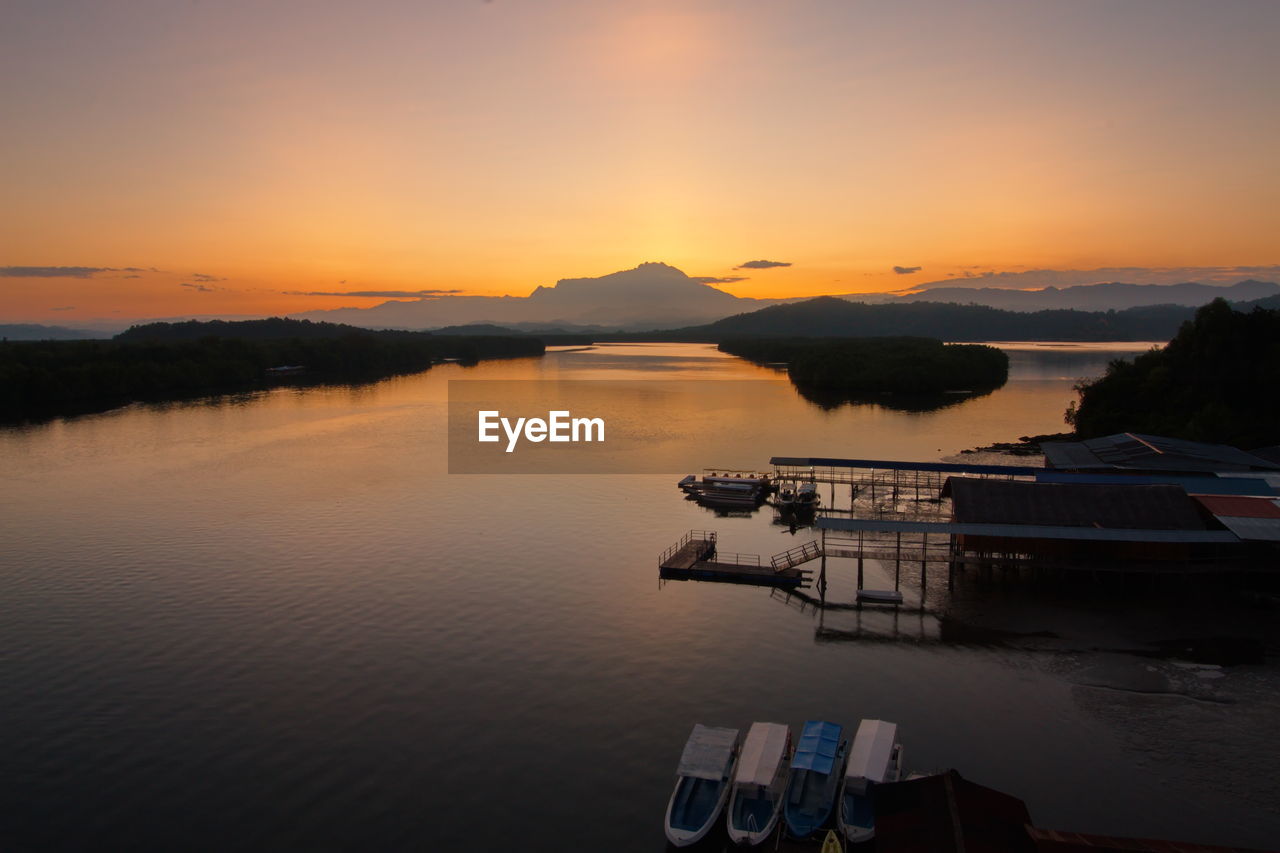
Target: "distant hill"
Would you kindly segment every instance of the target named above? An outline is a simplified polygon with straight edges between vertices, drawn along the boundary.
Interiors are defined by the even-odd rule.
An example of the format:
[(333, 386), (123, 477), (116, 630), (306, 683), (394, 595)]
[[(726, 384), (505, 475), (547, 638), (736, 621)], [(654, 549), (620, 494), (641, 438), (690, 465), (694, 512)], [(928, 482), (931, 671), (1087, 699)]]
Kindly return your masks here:
[(104, 338), (109, 337), (107, 334), (84, 330), (58, 326), (51, 326), (36, 324), (0, 324), (0, 339), (6, 339), (16, 341), (52, 340), (80, 340)]
[(1219, 297), (1235, 302), (1251, 300), (1280, 295), (1280, 284), (1265, 281), (1245, 280), (1229, 286), (1222, 286), (1188, 282), (1168, 285), (1146, 284), (1132, 284), (1117, 282), (1026, 290), (1000, 288), (936, 287), (914, 294), (903, 295), (896, 301), (909, 302), (938, 302), (981, 305), (1015, 311), (1032, 311), (1050, 309), (1071, 309), (1093, 311), (1116, 310), (1164, 304), (1197, 307)]
[(468, 364), (487, 359), (541, 356), (546, 346), (533, 336), (442, 336), (406, 331), (375, 331), (339, 325), (273, 318), (264, 320), (160, 323), (131, 328), (113, 340), (6, 342), (0, 345), (0, 421), (97, 411), (133, 401), (156, 401), (265, 388), (280, 378), (306, 382), (349, 382), (368, 381), (396, 374), (422, 371), (445, 359)]
[[(247, 340), (312, 339), (331, 338), (349, 334), (369, 334), (372, 330), (350, 325), (273, 317), (264, 319), (228, 321), (224, 320), (169, 322), (159, 322), (133, 326), (114, 337), (118, 341), (183, 341), (198, 340), (210, 336), (231, 339)], [(404, 331), (396, 330), (391, 335), (405, 335)]]
[(1168, 340), (1193, 311), (1180, 306), (1154, 306), (1123, 311), (1093, 312), (1062, 310), (1027, 313), (948, 303), (916, 303), (868, 305), (834, 297), (820, 297), (808, 301), (771, 307), (700, 326), (664, 333), (664, 338), (717, 341), (730, 337), (824, 337), (921, 336), (953, 341), (1049, 340), (1071, 341)]

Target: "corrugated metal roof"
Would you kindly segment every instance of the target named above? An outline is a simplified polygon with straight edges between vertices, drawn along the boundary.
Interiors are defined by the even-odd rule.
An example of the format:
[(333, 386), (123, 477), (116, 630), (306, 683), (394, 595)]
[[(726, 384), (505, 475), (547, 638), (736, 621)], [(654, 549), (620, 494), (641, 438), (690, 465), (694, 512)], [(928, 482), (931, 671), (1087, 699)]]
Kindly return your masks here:
[(1110, 529), (1067, 526), (1009, 524), (986, 524), (943, 522), (909, 522), (867, 519), (853, 519), (820, 517), (815, 522), (817, 528), (845, 532), (889, 532), (972, 535), (1026, 539), (1050, 539), (1119, 542), (1176, 543), (1235, 543), (1241, 540), (1229, 530)]
[(1216, 516), (1228, 516), (1248, 518), (1263, 518), (1280, 519), (1280, 502), (1263, 497), (1218, 496), (1196, 496), (1196, 500)]
[(1077, 442), (1047, 442), (1041, 445), (1046, 459), (1046, 467), (1061, 469), (1126, 469), (1196, 473), (1210, 473), (1222, 471), (1280, 470), (1280, 464), (1227, 445), (1188, 441), (1169, 437), (1130, 433), (1123, 433)]
[(952, 497), (954, 520), (961, 523), (982, 523), (1087, 527), (1111, 529), (1163, 529), (1196, 530), (1205, 528), (1205, 523), (1198, 507), (1180, 486), (1165, 484), (1131, 484), (1049, 483), (950, 477), (944, 486), (943, 495)]
[(849, 468), (889, 470), (926, 471), (949, 473), (972, 473), (1017, 476), (1033, 476), (1042, 469), (1025, 466), (986, 465), (955, 463), (909, 462), (886, 460), (825, 458), (802, 457), (779, 457), (772, 457), (770, 463), (776, 467), (792, 466), (796, 467)]
[(1217, 516), (1218, 520), (1240, 539), (1248, 541), (1271, 541), (1280, 542), (1280, 518), (1269, 518), (1222, 516)]
[(1180, 486), (1190, 495), (1237, 495), (1280, 496), (1273, 483), (1265, 477), (1238, 477), (1181, 475), (1173, 474), (1084, 473), (1063, 471), (1045, 470), (1036, 473), (1036, 481), (1043, 483), (1082, 483), (1127, 485), (1146, 484), (1171, 484)]

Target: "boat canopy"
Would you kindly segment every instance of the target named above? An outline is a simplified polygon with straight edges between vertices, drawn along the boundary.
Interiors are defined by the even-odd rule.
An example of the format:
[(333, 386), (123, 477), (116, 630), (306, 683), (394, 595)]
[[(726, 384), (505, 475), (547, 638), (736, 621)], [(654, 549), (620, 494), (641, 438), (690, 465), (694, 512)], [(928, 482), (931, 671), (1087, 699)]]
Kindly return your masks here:
[(755, 722), (750, 729), (744, 743), (735, 780), (737, 785), (767, 787), (772, 784), (779, 766), (784, 761), (790, 731), (787, 726), (779, 723)]
[(678, 775), (713, 780), (724, 779), (728, 774), (739, 733), (737, 729), (704, 726), (696, 723), (681, 756), (678, 771)]
[(804, 725), (791, 766), (795, 769), (813, 770), (827, 775), (832, 772), (836, 755), (839, 748), (842, 728), (839, 724), (820, 721), (807, 721)]
[(852, 745), (845, 776), (849, 780), (864, 780), (872, 782), (884, 782), (887, 774), (892, 756), (893, 747), (897, 741), (897, 724), (880, 720), (864, 719), (860, 724)]

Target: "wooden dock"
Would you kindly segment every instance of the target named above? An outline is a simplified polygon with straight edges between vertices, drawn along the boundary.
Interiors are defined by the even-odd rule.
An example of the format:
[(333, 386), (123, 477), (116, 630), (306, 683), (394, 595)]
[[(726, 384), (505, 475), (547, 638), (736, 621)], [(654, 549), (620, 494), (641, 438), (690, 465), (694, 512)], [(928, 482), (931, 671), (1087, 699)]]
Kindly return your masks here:
[(707, 581), (793, 588), (800, 588), (809, 585), (811, 571), (797, 568), (789, 562), (778, 568), (762, 564), (759, 555), (720, 553), (716, 550), (716, 532), (692, 530), (659, 556), (659, 574), (662, 579)]

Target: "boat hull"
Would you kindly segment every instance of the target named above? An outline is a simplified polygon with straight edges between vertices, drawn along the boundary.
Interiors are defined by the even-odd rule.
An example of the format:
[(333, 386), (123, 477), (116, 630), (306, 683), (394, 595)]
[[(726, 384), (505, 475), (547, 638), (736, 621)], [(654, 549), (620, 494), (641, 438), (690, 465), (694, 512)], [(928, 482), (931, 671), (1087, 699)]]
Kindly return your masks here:
[(731, 785), (727, 779), (716, 782), (692, 777), (681, 777), (674, 790), (668, 804), (665, 821), (666, 837), (674, 846), (683, 847), (694, 844), (706, 836), (721, 814), (729, 797)]
[[(736, 844), (744, 846), (755, 846), (766, 840), (773, 832), (779, 821), (782, 803), (781, 799), (773, 803), (771, 808), (767, 812), (767, 817), (763, 825), (754, 830), (741, 826), (734, 821), (740, 808), (736, 792), (731, 798), (728, 812), (727, 829), (730, 840)], [(757, 811), (752, 809), (753, 815)]]
[(847, 742), (842, 742), (831, 773), (825, 774), (810, 770), (794, 770), (788, 787), (783, 812), (783, 816), (788, 833), (798, 839), (807, 839), (831, 820), (831, 812), (835, 806), (848, 748)]

